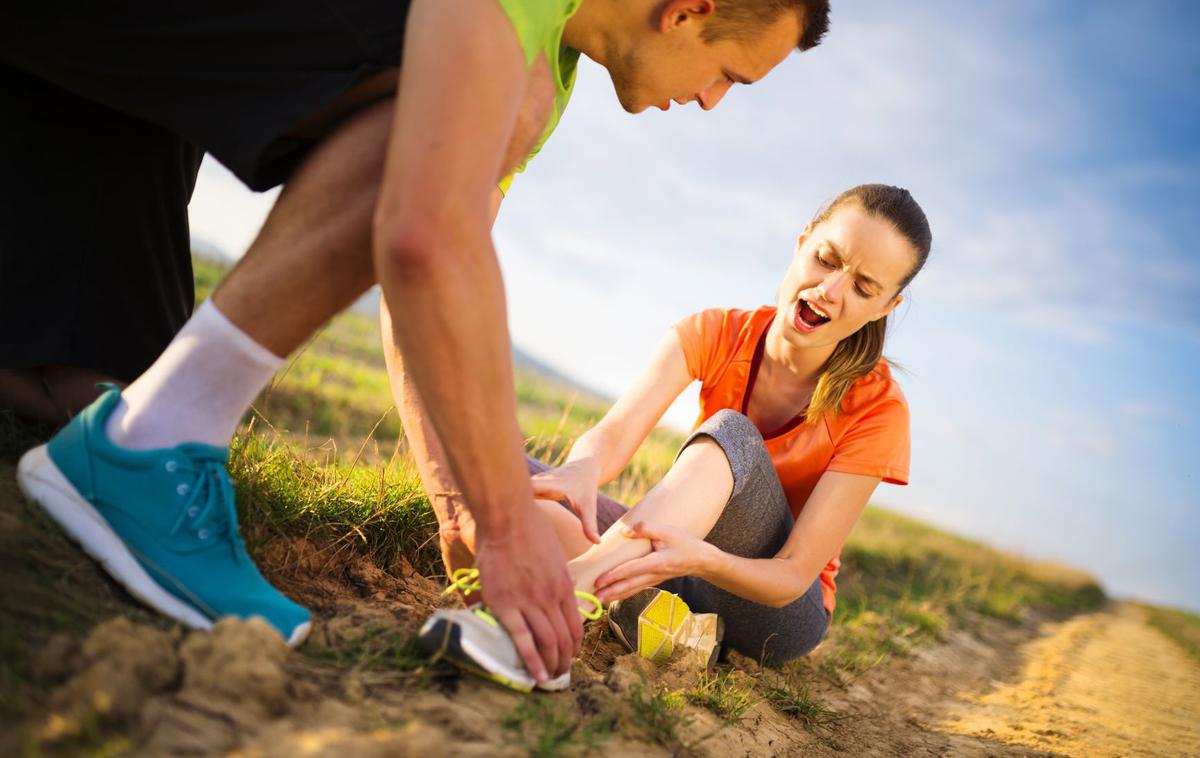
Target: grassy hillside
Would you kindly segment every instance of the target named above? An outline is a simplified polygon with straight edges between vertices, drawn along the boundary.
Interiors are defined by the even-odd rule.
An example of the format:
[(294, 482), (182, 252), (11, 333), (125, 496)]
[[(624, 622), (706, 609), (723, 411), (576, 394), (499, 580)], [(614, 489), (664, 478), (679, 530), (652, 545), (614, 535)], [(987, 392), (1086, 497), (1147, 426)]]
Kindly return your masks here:
[[(398, 419), (392, 408), (375, 319), (351, 311), (332, 321), (291, 363), (260, 401), (255, 426), (260, 433), (266, 424), (276, 433), (243, 435), (236, 443), (233, 459), (242, 506), (261, 541), (275, 532), (351, 543), (385, 567), (402, 555), (427, 576), (441, 573), (436, 547), (430, 539), (435, 522), (403, 451)], [(1016, 621), (1030, 608), (1069, 610), (1096, 607), (1105, 597), (1092, 578), (1067, 568), (1031, 563), (876, 508), (868, 508), (846, 545), (830, 652), (821, 665), (833, 677), (849, 676), (922, 642), (930, 641), (976, 614)], [(551, 461), (564, 454), (571, 440), (604, 414), (604, 400), (580, 395), (561, 383), (551, 383), (527, 368), (516, 368), (520, 423), (532, 453)], [(609, 492), (629, 504), (667, 469), (681, 438), (670, 431), (656, 430)], [(216, 271), (202, 264), (200, 285), (215, 279)]]
[[(336, 318), (293, 358), (257, 402), (232, 446), (231, 465), (246, 542), (268, 575), (301, 594), (317, 583), (346, 582), (369, 596), (384, 575), (397, 584), (379, 597), (422, 582), (435, 593), (443, 578), (436, 546), (436, 522), (406, 453), (380, 353), (377, 321), (365, 314), (348, 312)], [(840, 718), (810, 693), (814, 677), (840, 686), (893, 657), (991, 617), (1020, 625), (1031, 611), (1070, 611), (1098, 607), (1106, 598), (1091, 577), (1060, 567), (1031, 563), (882, 510), (869, 507), (846, 545), (833, 629), (819, 654), (774, 672), (749, 675), (747, 667), (722, 669), (687, 686), (639, 685), (627, 691), (627, 725), (670, 749), (685, 706), (702, 707), (730, 725), (759, 702), (811, 729)], [(118, 612), (144, 624), (168, 625), (123, 598), (36, 510), (22, 505), (11, 478), (16, 455), (46, 433), (0, 416), (0, 537), (5, 555), (0, 570), (0, 716), (20, 717), (46, 701), (46, 640), (61, 635), (77, 640), (95, 623)], [(517, 367), (519, 418), (530, 452), (554, 462), (576, 436), (604, 413), (605, 402)], [(341, 672), (377, 668), (404, 672), (419, 665), (411, 650), (411, 629), (374, 625), (371, 634), (315, 641), (302, 648), (303, 660)], [(629, 504), (667, 469), (680, 436), (656, 430), (609, 492)], [(508, 714), (509, 728), (523, 734), (526, 722), (560, 723), (534, 705)], [(569, 717), (563, 739), (600, 743), (607, 732), (600, 721), (578, 733)], [(220, 277), (220, 267), (200, 261), (196, 274), (202, 297)], [(540, 726), (536, 739), (559, 744)]]

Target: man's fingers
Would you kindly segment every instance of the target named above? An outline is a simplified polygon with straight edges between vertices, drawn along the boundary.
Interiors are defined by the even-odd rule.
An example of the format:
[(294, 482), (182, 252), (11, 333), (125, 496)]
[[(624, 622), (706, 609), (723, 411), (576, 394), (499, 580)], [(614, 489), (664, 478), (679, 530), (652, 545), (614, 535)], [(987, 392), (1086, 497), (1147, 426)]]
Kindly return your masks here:
[(578, 618), (578, 612), (571, 607), (561, 606), (556, 609), (557, 622), (561, 632), (558, 637), (558, 648), (559, 664), (556, 670), (556, 675), (562, 675), (570, 670), (572, 660), (576, 652), (576, 642), (575, 633), (572, 627), (571, 616)]
[[(532, 632), (539, 653), (544, 664), (547, 677), (556, 676), (560, 669), (560, 661), (559, 642), (561, 637), (567, 634), (566, 629), (558, 629), (561, 625), (561, 618), (554, 620), (548, 617), (546, 611), (540, 607), (529, 607), (523, 614)], [(555, 607), (551, 612), (556, 616), (560, 616)]]
[(568, 602), (563, 604), (563, 612), (569, 630), (572, 636), (572, 644), (571, 657), (574, 658), (578, 653), (582, 642), (584, 631), (582, 617), (579, 608), (579, 599), (575, 597), (573, 592)]
[(505, 609), (501, 610), (493, 607), (492, 611), (500, 621), (507, 631), (523, 661), (527, 671), (540, 683), (549, 679), (546, 667), (530, 629), (521, 612), (514, 609)]

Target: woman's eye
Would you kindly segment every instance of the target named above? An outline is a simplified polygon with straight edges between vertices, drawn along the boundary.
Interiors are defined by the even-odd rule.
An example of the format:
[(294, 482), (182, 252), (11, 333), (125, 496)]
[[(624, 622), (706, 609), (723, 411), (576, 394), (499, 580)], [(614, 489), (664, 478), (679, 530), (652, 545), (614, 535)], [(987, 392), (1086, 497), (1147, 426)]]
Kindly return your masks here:
[(862, 287), (856, 284), (855, 289), (858, 293), (860, 295), (865, 298), (870, 298), (871, 294)]
[(815, 257), (819, 264), (827, 268), (832, 268), (834, 267), (833, 263), (824, 258), (820, 253), (817, 253)]

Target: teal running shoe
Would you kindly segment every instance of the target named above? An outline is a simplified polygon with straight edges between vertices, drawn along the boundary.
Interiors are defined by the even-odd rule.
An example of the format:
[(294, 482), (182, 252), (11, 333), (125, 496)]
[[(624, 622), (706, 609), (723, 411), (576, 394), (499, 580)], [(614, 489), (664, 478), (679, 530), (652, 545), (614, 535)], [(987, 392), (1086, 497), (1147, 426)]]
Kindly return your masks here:
[(120, 400), (120, 391), (112, 387), (47, 443), (29, 451), (19, 460), (18, 483), (27, 497), (41, 506), (104, 569), (138, 599), (162, 613), (192, 628), (207, 629), (222, 616), (261, 617), (275, 627), (291, 647), (300, 644), (310, 631), (309, 611), (285, 597), (263, 578), (246, 551), (238, 529), (233, 492), (226, 466), (228, 450), (195, 442), (168, 449), (137, 451), (115, 446), (105, 434), (106, 421)]

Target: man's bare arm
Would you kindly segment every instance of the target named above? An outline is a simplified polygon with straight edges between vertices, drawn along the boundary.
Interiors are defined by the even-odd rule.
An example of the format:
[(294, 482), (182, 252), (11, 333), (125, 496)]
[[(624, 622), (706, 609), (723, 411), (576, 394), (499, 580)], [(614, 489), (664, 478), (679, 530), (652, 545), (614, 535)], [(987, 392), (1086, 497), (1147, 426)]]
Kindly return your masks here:
[[(404, 365), (403, 357), (395, 343), (387, 298), (381, 298), (380, 317), (382, 344), (392, 392), (408, 446), (439, 524), (442, 558), (448, 576), (456, 569), (473, 567), (475, 560), (475, 543), (474, 524), (459, 487), (450, 471), (448, 458)], [(504, 196), (498, 187), (493, 190), (490, 211), (493, 226)]]
[(415, 0), (410, 12), (396, 113), (376, 216), (374, 240), (376, 271), (391, 309), (394, 334), (412, 378), (478, 526), (478, 560), (492, 610), (509, 631), (531, 674), (540, 681), (567, 669), (583, 635), (564, 556), (550, 526), (535, 510), (517, 423), (503, 285), (490, 234), (489, 198), (499, 178), (529, 74), (513, 27), (494, 0)]

